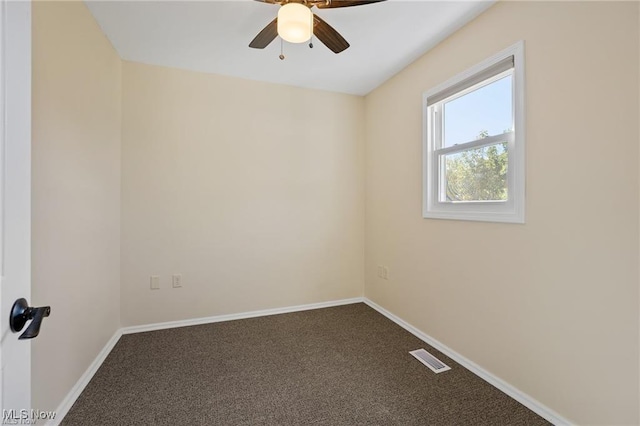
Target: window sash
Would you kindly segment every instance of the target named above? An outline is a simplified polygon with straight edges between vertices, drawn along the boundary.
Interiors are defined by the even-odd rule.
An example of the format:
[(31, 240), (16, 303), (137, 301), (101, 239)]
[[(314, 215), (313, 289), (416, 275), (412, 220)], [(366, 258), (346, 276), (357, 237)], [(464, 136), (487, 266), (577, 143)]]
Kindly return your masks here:
[[(504, 204), (513, 202), (511, 192), (514, 188), (512, 180), (513, 176), (512, 169), (508, 166), (512, 161), (512, 154), (515, 142), (515, 133), (514, 131), (503, 134), (485, 138), (463, 144), (445, 148), (433, 151), (432, 162), (433, 177), (437, 179), (437, 190), (434, 201), (438, 204), (469, 204), (474, 203), (478, 205), (485, 204)], [(507, 200), (474, 200), (458, 202), (453, 203), (446, 200), (446, 187), (447, 183), (446, 176), (446, 168), (444, 165), (445, 156), (483, 147), (492, 145), (507, 142)]]
[[(485, 80), (479, 81), (458, 93), (455, 93), (448, 97), (439, 101), (433, 105), (427, 105), (427, 109), (431, 111), (432, 116), (434, 149), (442, 148), (444, 144), (444, 122), (445, 118), (444, 109), (445, 104), (468, 94), (483, 87), (487, 86), (509, 75), (513, 77), (514, 69), (511, 68), (489, 77)], [(512, 120), (511, 125), (512, 131), (514, 131), (515, 109), (515, 94), (514, 79), (512, 79)]]

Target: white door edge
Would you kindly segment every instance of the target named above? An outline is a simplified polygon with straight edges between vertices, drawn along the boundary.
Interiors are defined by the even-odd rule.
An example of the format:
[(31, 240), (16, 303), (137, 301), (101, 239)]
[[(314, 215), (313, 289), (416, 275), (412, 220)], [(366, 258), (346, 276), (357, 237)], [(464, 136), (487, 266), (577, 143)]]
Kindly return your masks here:
[[(2, 301), (2, 290), (4, 283), (4, 234), (3, 230), (4, 218), (4, 168), (5, 124), (5, 91), (4, 89), (5, 81), (4, 77), (5, 73), (5, 50), (4, 46), (5, 42), (5, 0), (0, 3), (0, 37), (0, 301)], [(0, 335), (0, 408), (4, 408), (3, 391), (4, 384), (3, 377), (2, 346), (1, 341), (3, 340)], [(0, 330), (4, 331), (4, 326)], [(0, 314), (2, 310), (0, 306)]]
[(22, 410), (31, 410), (31, 370), (30, 341), (18, 340), (18, 334), (9, 331), (8, 321), (10, 309), (16, 299), (23, 297), (30, 301), (31, 249), (30, 245), (31, 235), (31, 3), (27, 1), (0, 0), (1, 14), (0, 19), (0, 52), (2, 59), (0, 71), (0, 99), (2, 104), (0, 148), (0, 209), (1, 213), (0, 234), (3, 249), (0, 253), (1, 280), (0, 307), (0, 346), (1, 350), (0, 367), (2, 373), (0, 385), (2, 416), (5, 421), (5, 409)]

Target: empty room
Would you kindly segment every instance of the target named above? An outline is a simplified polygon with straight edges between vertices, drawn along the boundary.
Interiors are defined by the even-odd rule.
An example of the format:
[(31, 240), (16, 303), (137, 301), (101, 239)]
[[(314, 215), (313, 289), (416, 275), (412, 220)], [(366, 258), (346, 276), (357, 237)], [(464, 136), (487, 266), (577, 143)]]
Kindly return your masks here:
[(4, 424), (79, 425), (565, 425), (639, 425), (640, 418), (640, 5), (637, 1), (428, 1), (414, 0), (52, 1), (1, 0), (1, 171), (0, 401)]

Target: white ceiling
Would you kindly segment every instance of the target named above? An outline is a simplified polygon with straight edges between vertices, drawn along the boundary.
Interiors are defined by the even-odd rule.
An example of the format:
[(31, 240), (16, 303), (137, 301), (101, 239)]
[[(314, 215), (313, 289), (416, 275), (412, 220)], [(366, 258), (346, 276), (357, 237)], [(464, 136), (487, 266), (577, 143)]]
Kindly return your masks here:
[(390, 0), (381, 3), (347, 8), (312, 10), (343, 35), (352, 47), (339, 54), (334, 54), (316, 39), (313, 50), (305, 44), (284, 43), (285, 61), (279, 60), (280, 42), (279, 37), (264, 50), (248, 48), (253, 37), (276, 16), (279, 6), (247, 0), (205, 1), (110, 1), (86, 1), (87, 6), (123, 60), (239, 77), (254, 80), (361, 95), (365, 95), (492, 5), (495, 1), (425, 1)]

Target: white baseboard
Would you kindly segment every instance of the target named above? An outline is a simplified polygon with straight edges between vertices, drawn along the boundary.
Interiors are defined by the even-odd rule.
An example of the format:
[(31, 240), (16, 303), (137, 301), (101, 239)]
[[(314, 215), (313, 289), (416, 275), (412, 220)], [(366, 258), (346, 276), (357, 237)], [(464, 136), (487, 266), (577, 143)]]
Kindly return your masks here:
[(97, 356), (75, 385), (56, 409), (56, 418), (47, 422), (46, 426), (56, 426), (60, 424), (77, 399), (93, 377), (116, 344), (122, 335), (121, 329), (118, 329)]
[(122, 334), (128, 334), (159, 330), (173, 328), (197, 325), (250, 318), (287, 313), (317, 309), (344, 305), (365, 302), (363, 297), (309, 304), (247, 312), (243, 313), (222, 315), (209, 317), (191, 319), (134, 326), (125, 327), (121, 329)]
[(533, 398), (517, 389), (458, 353), (425, 333), (416, 328), (367, 298), (364, 298), (364, 303), (388, 318), (417, 337), (455, 361), (509, 396), (545, 419), (555, 425), (571, 425), (572, 423), (557, 413)]

